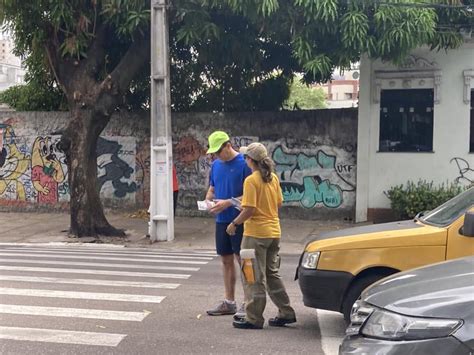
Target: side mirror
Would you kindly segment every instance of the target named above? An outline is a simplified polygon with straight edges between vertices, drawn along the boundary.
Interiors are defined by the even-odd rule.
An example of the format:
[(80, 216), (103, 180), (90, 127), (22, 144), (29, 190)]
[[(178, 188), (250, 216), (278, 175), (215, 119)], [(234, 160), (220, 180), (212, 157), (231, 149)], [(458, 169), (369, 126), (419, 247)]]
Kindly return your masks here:
[(464, 222), (462, 230), (462, 234), (465, 236), (470, 237), (474, 237), (474, 212), (470, 211), (471, 212), (466, 212), (464, 218)]

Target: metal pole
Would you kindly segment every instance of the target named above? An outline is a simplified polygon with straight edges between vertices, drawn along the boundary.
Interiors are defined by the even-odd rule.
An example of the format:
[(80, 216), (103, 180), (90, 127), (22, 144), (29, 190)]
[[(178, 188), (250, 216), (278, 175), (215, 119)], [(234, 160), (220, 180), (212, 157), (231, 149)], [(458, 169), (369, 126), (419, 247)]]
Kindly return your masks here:
[(167, 10), (169, 0), (151, 0), (151, 153), (150, 165), (150, 214), (149, 233), (151, 241), (170, 241), (174, 239), (174, 225), (172, 179), (172, 145), (171, 122), (169, 65), (169, 42)]

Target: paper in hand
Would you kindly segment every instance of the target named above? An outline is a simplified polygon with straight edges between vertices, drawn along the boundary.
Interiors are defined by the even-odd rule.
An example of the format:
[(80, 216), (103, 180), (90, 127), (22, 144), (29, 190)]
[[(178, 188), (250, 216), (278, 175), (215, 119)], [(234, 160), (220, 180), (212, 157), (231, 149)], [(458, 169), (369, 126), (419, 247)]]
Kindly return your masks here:
[(216, 204), (212, 201), (206, 200), (202, 200), (204, 201), (197, 201), (198, 210), (203, 211), (207, 211), (215, 205)]
[(241, 209), (242, 211), (241, 202), (239, 199), (233, 197), (231, 199), (232, 204), (236, 209), (240, 211)]

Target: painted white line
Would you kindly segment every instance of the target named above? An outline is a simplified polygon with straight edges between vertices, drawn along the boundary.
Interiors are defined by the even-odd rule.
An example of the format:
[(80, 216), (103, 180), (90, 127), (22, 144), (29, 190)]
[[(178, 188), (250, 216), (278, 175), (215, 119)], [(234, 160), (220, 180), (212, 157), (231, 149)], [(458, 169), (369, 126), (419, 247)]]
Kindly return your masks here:
[(113, 244), (101, 244), (81, 243), (59, 242), (50, 242), (46, 243), (0, 243), (0, 246), (20, 246), (51, 247), (77, 247), (75, 246), (88, 248), (107, 249), (121, 249), (125, 248), (125, 245)]
[(321, 345), (324, 352), (327, 355), (337, 354), (340, 345), (343, 339), (345, 332), (345, 323), (342, 315), (336, 312), (326, 311), (317, 309), (318, 322), (320, 330), (321, 340)]
[(125, 253), (105, 252), (92, 251), (64, 250), (40, 250), (28, 248), (29, 249), (21, 248), (9, 248), (7, 249), (0, 249), (0, 253), (11, 253), (23, 255), (28, 254), (36, 254), (73, 255), (86, 255), (82, 258), (88, 258), (92, 255), (115, 256), (125, 256), (124, 260), (134, 260), (127, 257), (130, 256), (139, 256), (141, 261), (148, 261), (153, 262), (154, 259), (175, 259), (198, 260), (209, 261), (214, 259), (213, 257), (200, 255), (193, 256), (190, 254), (185, 255), (181, 254), (160, 253), (152, 254)]
[(174, 289), (178, 288), (181, 284), (171, 283), (163, 283), (141, 282), (123, 281), (113, 280), (91, 279), (71, 279), (51, 277), (33, 277), (13, 275), (12, 276), (6, 275), (0, 275), (0, 280), (3, 281), (26, 282), (39, 283), (48, 283), (67, 284), (90, 285), (102, 286), (123, 287), (151, 288), (166, 289)]
[(163, 278), (182, 279), (187, 279), (192, 275), (180, 274), (151, 273), (118, 271), (100, 270), (80, 269), (58, 268), (44, 268), (36, 267), (12, 266), (8, 266), (0, 265), (0, 270), (19, 271), (39, 272), (62, 273), (90, 274), (97, 275), (109, 275), (120, 276), (143, 277)]
[(103, 293), (84, 292), (66, 291), (51, 290), (33, 289), (5, 288), (0, 288), (0, 294), (7, 295), (25, 296), (34, 297), (60, 298), (75, 299), (103, 300), (112, 301), (138, 302), (143, 303), (160, 303), (166, 297), (162, 296), (153, 296), (145, 295), (125, 294)]
[(0, 304), (0, 313), (5, 314), (25, 315), (42, 316), (62, 317), (81, 318), (94, 319), (141, 322), (149, 313), (143, 312), (136, 312), (116, 311), (92, 309), (65, 308), (53, 307), (26, 306), (24, 305), (10, 305)]
[(0, 329), (0, 339), (4, 339), (22, 341), (30, 341), (54, 343), (87, 345), (115, 347), (127, 336), (123, 334), (101, 333), (88, 332), (68, 331), (53, 329), (23, 328), (15, 327), (2, 327)]
[(187, 267), (166, 266), (146, 265), (123, 264), (103, 263), (78, 262), (68, 261), (60, 261), (48, 259), (44, 260), (18, 259), (10, 259), (4, 258), (0, 260), (0, 263), (5, 264), (14, 263), (37, 264), (51, 264), (55, 265), (78, 266), (112, 268), (139, 269), (159, 270), (180, 271), (189, 271), (187, 272), (199, 271), (199, 268)]
[(185, 264), (189, 264), (204, 265), (208, 263), (208, 261), (180, 260), (164, 260), (160, 259), (154, 260), (145, 260), (142, 258), (130, 258), (108, 257), (104, 257), (85, 255), (87, 256), (67, 255), (59, 255), (52, 253), (45, 253), (42, 255), (37, 255), (37, 253), (16, 253), (0, 252), (0, 256), (16, 256), (20, 255), (22, 256), (41, 257), (45, 258), (47, 257), (51, 257), (63, 259), (77, 259), (100, 260), (122, 261), (137, 262), (160, 263)]
[(34, 248), (22, 247), (18, 248), (12, 247), (0, 248), (1, 251), (22, 251), (42, 253), (52, 253), (75, 254), (97, 255), (128, 256), (135, 256), (155, 258), (156, 257), (174, 258), (183, 259), (212, 260), (218, 255), (217, 254), (203, 253), (195, 252), (197, 253), (172, 252), (142, 252), (126, 251), (92, 250), (65, 248)]

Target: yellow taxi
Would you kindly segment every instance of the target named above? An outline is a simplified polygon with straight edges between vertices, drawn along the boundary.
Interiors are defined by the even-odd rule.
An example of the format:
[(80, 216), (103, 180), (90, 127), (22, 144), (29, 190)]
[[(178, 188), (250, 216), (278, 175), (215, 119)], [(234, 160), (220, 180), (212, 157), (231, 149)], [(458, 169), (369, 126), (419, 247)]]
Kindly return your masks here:
[(474, 186), (431, 211), (412, 220), (364, 226), (330, 232), (316, 236), (307, 244), (300, 259), (296, 274), (303, 296), (303, 301), (306, 306), (321, 309), (343, 312), (345, 320), (349, 320), (352, 306), (365, 288), (380, 279), (397, 272), (433, 263), (474, 254)]

